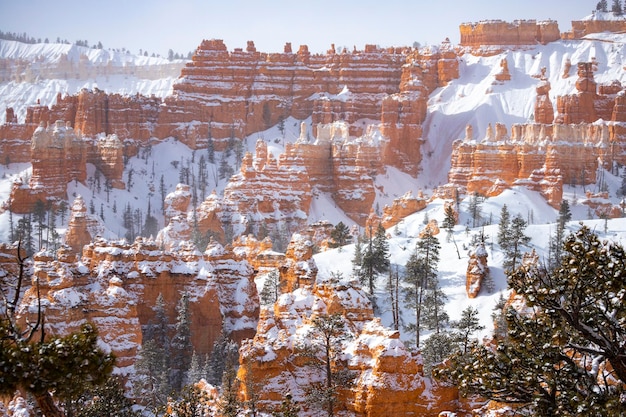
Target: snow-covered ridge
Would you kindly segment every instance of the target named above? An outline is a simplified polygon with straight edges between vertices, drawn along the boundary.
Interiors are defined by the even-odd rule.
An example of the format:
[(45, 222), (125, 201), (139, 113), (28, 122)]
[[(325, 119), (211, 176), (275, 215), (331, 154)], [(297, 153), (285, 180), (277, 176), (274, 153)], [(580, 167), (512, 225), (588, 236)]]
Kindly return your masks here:
[(73, 44), (57, 43), (38, 43), (32, 44), (0, 39), (0, 59), (22, 60), (34, 63), (53, 63), (65, 60), (73, 62), (77, 62), (81, 59), (87, 59), (93, 65), (112, 65), (117, 66), (130, 65), (134, 66), (151, 65), (164, 65), (173, 62), (185, 62), (185, 60), (170, 61), (162, 57), (152, 57), (133, 54), (127, 51), (90, 48)]
[(187, 61), (183, 60), (170, 61), (164, 58), (143, 56), (115, 50), (96, 49), (67, 44), (46, 43), (28, 44), (15, 41), (0, 40), (0, 110), (11, 106), (20, 121), (24, 120), (27, 107), (37, 104), (51, 106), (56, 103), (57, 94), (75, 94), (83, 88), (92, 89), (97, 88), (109, 93), (154, 95), (161, 98), (171, 94), (172, 86)]

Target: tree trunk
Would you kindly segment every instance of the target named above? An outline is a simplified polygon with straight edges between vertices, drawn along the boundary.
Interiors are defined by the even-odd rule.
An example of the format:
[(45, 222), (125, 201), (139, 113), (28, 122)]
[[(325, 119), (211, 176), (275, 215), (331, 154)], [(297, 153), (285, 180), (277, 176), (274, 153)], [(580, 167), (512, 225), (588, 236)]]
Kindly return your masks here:
[(34, 396), (38, 407), (42, 413), (46, 417), (65, 417), (64, 413), (58, 408), (54, 402), (50, 393), (46, 391), (46, 393), (40, 395)]

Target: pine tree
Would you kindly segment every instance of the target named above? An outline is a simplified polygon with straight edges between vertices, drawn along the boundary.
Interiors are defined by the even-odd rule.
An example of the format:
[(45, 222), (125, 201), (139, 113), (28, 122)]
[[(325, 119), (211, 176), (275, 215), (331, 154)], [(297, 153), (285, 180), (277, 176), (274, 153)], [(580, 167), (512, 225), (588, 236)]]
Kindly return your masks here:
[(563, 227), (565, 227), (565, 224), (570, 221), (572, 216), (571, 213), (568, 201), (564, 199), (561, 202), (559, 209), (558, 223)]
[(352, 260), (352, 271), (354, 277), (361, 277), (361, 270), (363, 257), (362, 248), (362, 236), (358, 235), (355, 243), (354, 254)]
[(89, 323), (83, 324), (79, 330), (64, 337), (52, 336), (47, 337), (38, 281), (34, 285), (37, 294), (36, 309), (36, 321), (19, 325), (16, 313), (22, 294), (20, 290), (24, 276), (26, 261), (21, 254), (18, 246), (18, 260), (20, 272), (17, 278), (15, 295), (11, 296), (2, 288), (3, 317), (0, 323), (0, 396), (11, 397), (19, 390), (34, 399), (41, 414), (50, 417), (62, 417), (63, 414), (55, 400), (71, 406), (88, 390), (105, 383), (112, 372), (115, 360), (113, 356), (102, 352), (98, 345), (97, 329)]
[(392, 316), (392, 326), (395, 330), (399, 330), (400, 322), (400, 313), (401, 313), (399, 300), (400, 292), (400, 281), (398, 267), (397, 264), (394, 271), (390, 267), (387, 283), (387, 288), (389, 299), (389, 304), (391, 308)]
[(238, 357), (238, 345), (228, 337), (228, 335), (223, 331), (218, 339), (214, 343), (213, 347), (207, 367), (209, 372), (207, 375), (207, 382), (215, 386), (219, 386), (222, 382), (222, 377), (228, 363), (234, 363)]
[(194, 384), (204, 378), (203, 369), (200, 363), (200, 360), (195, 350), (194, 350), (192, 354), (190, 364), (185, 379), (185, 385)]
[(454, 336), (460, 345), (460, 350), (463, 354), (467, 354), (468, 350), (472, 345), (471, 337), (475, 332), (483, 330), (485, 327), (480, 324), (479, 312), (471, 306), (469, 306), (462, 311), (460, 320), (452, 323), (452, 327), (456, 329)]
[(505, 259), (502, 266), (509, 270), (514, 270), (517, 266), (522, 254), (522, 247), (527, 245), (530, 241), (530, 237), (526, 236), (524, 233), (526, 226), (526, 222), (518, 213), (511, 222), (509, 241), (507, 248), (505, 248)]
[(444, 211), (444, 220), (442, 224), (443, 228), (447, 233), (447, 241), (450, 241), (450, 238), (452, 235), (454, 227), (456, 224), (456, 214), (452, 205), (453, 204), (446, 204)]
[(236, 360), (231, 357), (226, 361), (221, 383), (221, 391), (218, 406), (218, 410), (221, 416), (226, 417), (236, 417), (239, 413), (242, 404), (239, 400), (238, 396), (239, 386), (239, 381), (236, 377), (237, 373)]
[(601, 0), (597, 3), (596, 8), (597, 11), (606, 12), (608, 11), (608, 4), (607, 0)]
[(555, 233), (551, 238), (549, 244), (550, 257), (549, 258), (549, 264), (551, 268), (559, 265), (561, 260), (562, 246), (565, 236), (565, 227), (567, 222), (571, 220), (571, 214), (567, 200), (562, 200), (559, 211), (559, 215), (557, 219)]
[(281, 293), (281, 289), (280, 276), (278, 270), (274, 269), (266, 275), (265, 281), (262, 290), (260, 294), (260, 300), (262, 305), (271, 306), (277, 301)]
[(348, 244), (350, 240), (350, 232), (348, 227), (344, 223), (340, 221), (331, 232), (330, 236), (332, 240), (331, 244), (328, 246), (335, 248), (344, 246)]
[(509, 286), (528, 304), (518, 310), (509, 307), (504, 314), (506, 321), (506, 337), (500, 337), (497, 344), (476, 346), (467, 356), (455, 355), (449, 359), (450, 366), (438, 375), (454, 382), (464, 394), (475, 394), (487, 399), (517, 404), (519, 413), (541, 416), (606, 416), (619, 415), (623, 409), (622, 388), (614, 382), (626, 383), (626, 358), (623, 354), (623, 345), (626, 328), (623, 322), (626, 312), (625, 294), (623, 290), (626, 286), (626, 253), (623, 247), (614, 243), (602, 242), (588, 227), (582, 227), (578, 232), (568, 237), (564, 244), (561, 267), (549, 270), (540, 265), (525, 265), (509, 273)]
[(166, 306), (162, 293), (157, 296), (153, 309), (155, 317), (145, 328), (143, 345), (139, 353), (139, 358), (135, 365), (137, 376), (133, 382), (136, 398), (142, 398), (146, 406), (153, 410), (165, 404), (171, 391), (170, 378), (170, 340), (168, 336), (168, 323)]
[(111, 376), (104, 384), (93, 388), (77, 402), (77, 411), (74, 417), (140, 417), (140, 413), (133, 411), (134, 403), (126, 397), (122, 383), (118, 377)]
[(327, 416), (332, 417), (336, 407), (340, 388), (350, 388), (354, 380), (354, 375), (338, 357), (343, 350), (342, 343), (351, 338), (351, 334), (347, 332), (343, 316), (339, 314), (332, 315), (321, 315), (312, 319), (313, 325), (307, 340), (307, 344), (299, 348), (300, 355), (308, 360), (308, 365), (320, 371), (322, 379), (318, 382), (311, 382), (306, 388), (307, 402), (313, 407), (318, 407), (326, 412)]
[(280, 116), (278, 122), (278, 129), (284, 139), (285, 136), (285, 120), (283, 116)]
[(428, 330), (434, 330), (435, 334), (439, 333), (442, 329), (449, 321), (449, 317), (444, 308), (446, 303), (447, 297), (440, 287), (436, 275), (434, 275), (429, 283), (424, 299), (423, 308), (423, 322)]
[[(37, 237), (38, 241), (37, 246), (40, 250), (43, 245), (43, 232), (46, 227), (46, 214), (45, 205), (42, 200), (38, 199), (35, 204), (33, 209), (33, 213), (34, 219), (36, 223)], [(93, 206), (93, 200), (92, 203)]]
[(415, 332), (416, 336), (416, 347), (419, 347), (420, 339), (420, 331), (423, 325), (422, 320), (422, 315), (425, 299), (429, 290), (433, 289), (437, 281), (437, 271), (439, 260), (440, 245), (438, 239), (427, 229), (416, 245), (415, 251), (409, 258), (405, 267), (405, 274), (404, 281), (409, 285), (403, 289), (405, 301), (411, 309), (415, 310), (415, 322), (406, 326), (406, 330), (410, 332)]
[(442, 332), (431, 334), (424, 342), (421, 351), (424, 363), (424, 376), (430, 376), (433, 369), (436, 365), (441, 363), (455, 350), (455, 344), (453, 336), (448, 331), (442, 331)]
[(258, 408), (259, 406), (260, 394), (264, 389), (265, 378), (263, 377), (258, 378), (253, 375), (253, 368), (251, 359), (248, 357), (243, 361), (243, 365), (247, 377), (243, 383), (245, 387), (246, 395), (246, 399), (243, 404), (246, 409), (247, 415), (253, 417), (257, 417), (259, 412)]
[(173, 401), (169, 401), (166, 407), (164, 407), (166, 410), (162, 417), (204, 417), (210, 415), (210, 408), (208, 403), (210, 399), (206, 392), (203, 391), (198, 387), (194, 385), (188, 385), (183, 388), (179, 399)]
[(144, 223), (142, 232), (142, 236), (147, 237), (153, 236), (154, 237), (158, 234), (158, 222), (156, 218), (151, 213), (151, 203), (148, 199), (148, 205), (147, 212)]
[(177, 312), (176, 331), (172, 341), (172, 356), (174, 367), (172, 370), (172, 380), (171, 384), (172, 388), (175, 392), (179, 392), (183, 386), (184, 378), (189, 369), (191, 361), (191, 355), (193, 350), (191, 342), (191, 321), (189, 305), (189, 294), (185, 292), (182, 295), (177, 306)]
[(500, 221), (498, 230), (497, 241), (500, 246), (503, 250), (507, 250), (509, 246), (510, 242), (510, 236), (511, 232), (510, 227), (511, 227), (510, 220), (510, 215), (506, 204), (504, 204), (501, 209), (500, 217)]
[(622, 178), (619, 188), (616, 190), (617, 196), (623, 197), (626, 197), (626, 167), (624, 167), (622, 171), (621, 179)]
[(482, 198), (476, 192), (471, 195), (469, 202), (469, 212), (472, 219), (472, 227), (475, 227), (480, 224), (481, 216), (481, 210), (482, 212), (481, 206)]
[(621, 0), (613, 0), (611, 10), (616, 16), (620, 16), (623, 14), (622, 3), (621, 5)]
[(360, 281), (363, 284), (367, 284), (370, 296), (374, 302), (374, 292), (375, 282), (379, 274), (386, 273), (390, 267), (389, 254), (389, 247), (383, 226), (379, 222), (375, 236), (372, 236), (371, 229), (368, 243), (363, 252), (362, 259)]

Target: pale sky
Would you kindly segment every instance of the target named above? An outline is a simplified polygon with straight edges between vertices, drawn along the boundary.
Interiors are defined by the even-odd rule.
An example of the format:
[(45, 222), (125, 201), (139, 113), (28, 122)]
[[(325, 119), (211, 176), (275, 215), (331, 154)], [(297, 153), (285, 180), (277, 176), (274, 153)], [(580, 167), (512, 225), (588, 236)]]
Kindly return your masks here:
[(136, 54), (140, 49), (166, 56), (169, 49), (185, 54), (196, 49), (203, 39), (223, 39), (228, 49), (245, 48), (248, 40), (254, 41), (259, 52), (282, 52), (285, 43), (290, 41), (295, 52), (301, 44), (308, 44), (310, 52), (325, 52), (333, 43), (338, 47), (363, 49), (366, 44), (375, 44), (382, 47), (411, 45), (416, 41), (422, 44), (439, 44), (447, 37), (456, 45), (459, 41), (459, 23), (492, 19), (511, 21), (518, 19), (557, 20), (561, 31), (571, 30), (571, 21), (588, 16), (595, 7), (597, 0), (412, 0), (353, 0), (349, 1), (335, 0), (285, 0), (263, 1), (225, 0), (219, 1), (203, 0), (0, 0), (0, 31), (26, 33), (30, 36), (53, 41), (59, 38), (70, 41), (87, 40), (91, 46), (101, 41), (104, 48), (127, 49)]

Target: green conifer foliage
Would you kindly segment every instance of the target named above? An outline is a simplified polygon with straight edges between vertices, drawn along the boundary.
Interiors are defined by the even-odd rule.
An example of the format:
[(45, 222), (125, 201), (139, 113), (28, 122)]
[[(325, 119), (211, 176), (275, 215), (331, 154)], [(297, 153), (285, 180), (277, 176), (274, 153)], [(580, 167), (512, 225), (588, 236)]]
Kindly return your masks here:
[(488, 399), (514, 404), (521, 415), (548, 416), (618, 416), (624, 409), (624, 384), (626, 380), (626, 359), (623, 348), (626, 338), (626, 254), (622, 246), (614, 243), (602, 242), (587, 226), (574, 233), (564, 242), (562, 262), (556, 268), (548, 269), (540, 265), (524, 265), (509, 273), (509, 286), (528, 303), (525, 309), (516, 310), (510, 307), (505, 311), (506, 331), (493, 345), (478, 345), (465, 355), (459, 352), (451, 357), (448, 368), (437, 370), (436, 375), (454, 382), (464, 394), (475, 394)]

